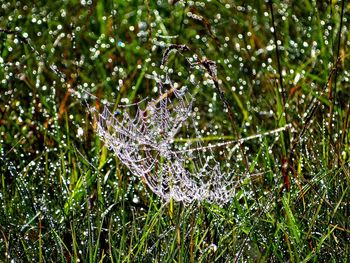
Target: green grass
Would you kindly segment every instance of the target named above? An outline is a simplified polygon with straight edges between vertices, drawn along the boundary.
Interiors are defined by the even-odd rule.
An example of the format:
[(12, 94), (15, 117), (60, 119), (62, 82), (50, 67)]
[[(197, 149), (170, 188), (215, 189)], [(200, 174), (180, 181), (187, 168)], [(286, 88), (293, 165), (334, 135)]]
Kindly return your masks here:
[[(273, 1), (276, 39), (271, 31), (272, 26), (270, 4), (260, 1), (157, 1), (97, 1), (83, 6), (80, 1), (66, 1), (0, 2), (4, 11), (0, 13), (0, 192), (0, 262), (138, 262), (346, 262), (350, 260), (349, 191), (350, 175), (349, 125), (350, 77), (349, 58), (350, 32), (347, 26), (350, 6), (344, 1)], [(187, 44), (191, 50), (186, 55), (197, 54), (217, 62), (220, 85), (234, 114), (236, 131), (232, 129), (223, 105), (212, 86), (204, 83), (203, 71), (193, 71), (201, 85), (195, 89), (186, 79), (188, 69), (181, 57), (170, 55), (168, 64), (176, 73), (181, 72), (183, 76), (173, 76), (179, 83), (188, 85), (203, 116), (198, 127), (210, 132), (200, 140), (211, 141), (242, 138), (274, 129), (291, 122), (293, 129), (244, 143), (242, 149), (248, 165), (238, 155), (227, 160), (234, 168), (240, 181), (230, 202), (224, 204), (200, 203), (184, 204), (173, 201), (166, 203), (150, 191), (140, 178), (134, 176), (104, 145), (95, 132), (96, 121), (87, 109), (87, 104), (102, 110), (104, 100), (119, 106), (127, 98), (131, 104), (146, 97), (156, 98), (155, 81), (150, 77), (153, 71), (162, 74), (160, 67), (165, 44)], [(197, 141), (196, 135), (189, 130), (189, 137), (177, 141)], [(339, 34), (340, 21), (343, 16), (343, 31)], [(274, 46), (276, 40), (279, 47), (278, 57)], [(83, 129), (83, 136), (78, 136), (78, 128)], [(281, 73), (285, 95), (281, 88)]]

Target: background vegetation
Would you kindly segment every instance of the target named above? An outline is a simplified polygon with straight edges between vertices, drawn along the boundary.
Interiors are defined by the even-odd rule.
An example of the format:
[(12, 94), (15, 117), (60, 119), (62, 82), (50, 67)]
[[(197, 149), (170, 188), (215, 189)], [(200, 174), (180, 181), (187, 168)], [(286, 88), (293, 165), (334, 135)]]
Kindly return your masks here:
[[(67, 0), (63, 1), (0, 1), (0, 235), (0, 259), (5, 262), (164, 262), (250, 262), (254, 261), (325, 262), (348, 262), (350, 251), (349, 217), (350, 213), (349, 126), (350, 77), (349, 60), (350, 32), (348, 26), (350, 5), (345, 1), (229, 1), (217, 0), (185, 1), (117, 0), (103, 1)], [(189, 205), (173, 202), (165, 203), (127, 170), (113, 154), (106, 149), (94, 131), (95, 122), (87, 110), (87, 104), (102, 108), (102, 102), (108, 101), (116, 105), (135, 102), (145, 97), (155, 97), (153, 72), (161, 73), (160, 65), (164, 51), (168, 44), (186, 44), (190, 49), (188, 56), (198, 55), (217, 62), (220, 86), (233, 110), (236, 128), (226, 125), (228, 118), (212, 86), (203, 80), (201, 88), (196, 95), (197, 108), (207, 116), (198, 121), (210, 133), (212, 120), (220, 124), (217, 133), (232, 139), (252, 135), (291, 123), (293, 128), (273, 138), (266, 137), (263, 142), (253, 141), (246, 144), (245, 153), (248, 164), (248, 172), (241, 157), (234, 165), (244, 179), (228, 204), (194, 203)], [(175, 72), (185, 74), (187, 70), (177, 57), (171, 56), (168, 61)], [(257, 175), (244, 177), (249, 173)]]

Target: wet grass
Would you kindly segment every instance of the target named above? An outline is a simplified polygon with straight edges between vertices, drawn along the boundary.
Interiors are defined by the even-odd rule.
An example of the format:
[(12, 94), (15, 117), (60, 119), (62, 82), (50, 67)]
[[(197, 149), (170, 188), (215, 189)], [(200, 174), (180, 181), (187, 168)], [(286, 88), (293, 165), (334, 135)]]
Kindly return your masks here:
[[(288, 1), (276, 1), (272, 4), (256, 1), (160, 1), (117, 1), (72, 1), (61, 2), (35, 1), (31, 3), (3, 1), (0, 16), (0, 205), (0, 260), (4, 262), (171, 262), (262, 262), (266, 261), (313, 262), (348, 262), (350, 253), (349, 204), (350, 197), (349, 140), (349, 58), (350, 32), (348, 28), (349, 6), (345, 1), (300, 1), (292, 4)], [(206, 141), (216, 141), (218, 136), (227, 139), (242, 138), (277, 128), (289, 123), (294, 127), (276, 136), (264, 136), (261, 140), (244, 142), (242, 155), (231, 162), (241, 180), (231, 201), (225, 204), (164, 202), (150, 191), (140, 178), (134, 176), (104, 145), (94, 131), (97, 123), (87, 110), (87, 104), (102, 110), (104, 101), (119, 105), (136, 102), (146, 97), (155, 98), (153, 71), (162, 74), (160, 66), (164, 50), (168, 44), (186, 44), (192, 50), (185, 54), (190, 57), (195, 53), (217, 62), (219, 83), (234, 114), (235, 131), (231, 126), (222, 102), (215, 94), (215, 89), (201, 77), (201, 70), (195, 74), (202, 83), (198, 89), (194, 89), (198, 110), (204, 117), (199, 120)], [(171, 55), (168, 62), (180, 84), (186, 83), (187, 65), (177, 56)]]

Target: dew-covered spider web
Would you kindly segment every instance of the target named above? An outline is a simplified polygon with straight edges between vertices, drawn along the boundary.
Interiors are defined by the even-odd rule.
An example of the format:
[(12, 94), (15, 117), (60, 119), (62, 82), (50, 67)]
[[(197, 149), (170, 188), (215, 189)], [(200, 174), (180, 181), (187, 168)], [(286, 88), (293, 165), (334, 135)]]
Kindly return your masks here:
[(243, 139), (209, 142), (204, 139), (197, 120), (201, 112), (196, 105), (196, 93), (199, 89), (200, 84), (192, 74), (188, 76), (190, 87), (173, 81), (172, 76), (167, 69), (166, 64), (169, 54), (174, 52), (182, 56), (190, 70), (199, 69), (212, 82), (216, 75), (216, 64), (206, 59), (205, 63), (184, 57), (182, 51), (189, 49), (183, 45), (170, 45), (164, 53), (161, 67), (166, 74), (160, 76), (154, 73), (153, 77), (158, 93), (156, 97), (151, 99), (144, 99), (139, 102), (116, 111), (106, 106), (101, 114), (94, 108), (89, 109), (97, 119), (97, 133), (108, 148), (113, 151), (120, 160), (130, 171), (134, 175), (140, 178), (156, 194), (167, 201), (172, 199), (186, 203), (204, 200), (215, 203), (224, 203), (230, 200), (234, 194), (237, 186), (242, 181), (242, 172), (239, 173), (232, 163), (238, 162), (236, 156), (240, 156), (240, 145), (248, 140), (257, 139), (274, 134), (278, 139), (278, 133), (284, 130), (289, 126), (279, 128), (275, 130), (251, 136)]

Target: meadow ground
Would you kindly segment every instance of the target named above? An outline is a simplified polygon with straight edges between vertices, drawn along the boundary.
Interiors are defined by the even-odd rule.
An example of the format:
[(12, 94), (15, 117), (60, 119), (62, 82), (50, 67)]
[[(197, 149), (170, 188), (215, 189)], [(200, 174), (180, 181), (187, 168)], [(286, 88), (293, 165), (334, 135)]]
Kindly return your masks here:
[[(232, 0), (170, 1), (132, 0), (88, 1), (0, 1), (0, 262), (319, 262), (350, 262), (350, 168), (349, 131), (350, 77), (349, 59), (350, 33), (349, 29), (350, 5), (345, 0), (323, 1), (238, 1)], [(144, 116), (150, 120), (147, 126), (135, 128), (126, 116), (135, 116), (137, 107), (144, 110)], [(112, 123), (98, 123), (98, 113), (103, 111), (105, 105), (112, 111)], [(150, 159), (155, 161), (147, 175), (142, 175), (142, 170)], [(162, 97), (166, 90), (175, 93), (175, 89), (186, 95)], [(169, 132), (168, 122), (182, 123)], [(254, 136), (238, 145), (231, 141)], [(208, 191), (190, 191), (197, 188)], [(281, 131), (268, 133), (282, 127)]]

